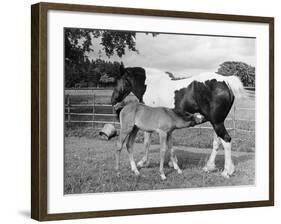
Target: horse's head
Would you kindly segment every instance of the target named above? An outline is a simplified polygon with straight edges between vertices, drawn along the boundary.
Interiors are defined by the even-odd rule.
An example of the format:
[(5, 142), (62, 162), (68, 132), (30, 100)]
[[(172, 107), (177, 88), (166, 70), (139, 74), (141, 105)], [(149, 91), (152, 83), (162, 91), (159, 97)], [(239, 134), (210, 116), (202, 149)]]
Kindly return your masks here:
[(120, 69), (120, 75), (118, 79), (117, 78), (117, 82), (112, 94), (111, 100), (111, 104), (114, 105), (117, 103), (122, 101), (132, 90), (132, 86), (128, 71), (125, 69), (123, 64), (121, 64)]

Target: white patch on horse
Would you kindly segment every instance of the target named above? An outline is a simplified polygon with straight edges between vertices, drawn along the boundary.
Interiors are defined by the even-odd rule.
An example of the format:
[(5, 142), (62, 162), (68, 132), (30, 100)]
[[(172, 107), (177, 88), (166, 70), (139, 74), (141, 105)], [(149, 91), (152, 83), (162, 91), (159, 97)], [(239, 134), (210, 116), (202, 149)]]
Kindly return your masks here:
[(149, 68), (145, 68), (146, 76), (145, 85), (147, 86), (146, 91), (143, 97), (143, 100), (146, 105), (154, 107), (160, 107), (174, 108), (174, 92), (177, 90), (188, 87), (188, 85), (194, 81), (205, 83), (205, 81), (214, 79), (218, 81), (224, 81), (229, 87), (232, 91), (235, 97), (239, 98), (244, 97), (246, 93), (240, 80), (237, 76), (223, 76), (213, 72), (205, 73), (184, 79), (178, 80), (173, 80), (164, 72), (160, 70), (156, 69)]
[(186, 81), (188, 80), (187, 79), (183, 80), (171, 80), (171, 78), (164, 72), (160, 70), (148, 68), (145, 69), (146, 73), (146, 79), (145, 83), (146, 87), (146, 91), (143, 97), (143, 100), (146, 105), (154, 107), (162, 107), (173, 108), (174, 106), (174, 91), (185, 87), (190, 83)]

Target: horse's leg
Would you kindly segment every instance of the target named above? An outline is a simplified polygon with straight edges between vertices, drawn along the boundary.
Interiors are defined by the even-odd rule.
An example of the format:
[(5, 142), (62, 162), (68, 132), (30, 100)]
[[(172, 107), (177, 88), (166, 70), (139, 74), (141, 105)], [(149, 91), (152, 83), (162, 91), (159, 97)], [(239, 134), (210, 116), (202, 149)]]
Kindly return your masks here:
[(138, 167), (143, 167), (145, 165), (147, 166), (149, 163), (148, 157), (149, 153), (149, 150), (151, 142), (151, 134), (153, 133), (149, 132), (144, 132), (144, 139), (145, 155), (143, 157), (137, 164)]
[(214, 131), (213, 147), (212, 151), (207, 163), (203, 169), (205, 172), (214, 171), (216, 168), (215, 164), (215, 160), (217, 153), (220, 143), (220, 139)]
[(174, 149), (172, 143), (172, 135), (173, 134), (169, 133), (167, 139), (168, 144), (168, 148), (170, 151), (170, 159), (175, 170), (180, 174), (182, 174), (182, 170), (180, 169), (178, 165), (176, 156), (174, 152)]
[(225, 160), (224, 171), (222, 172), (222, 176), (226, 178), (230, 178), (228, 177), (233, 174), (235, 170), (235, 167), (232, 161), (231, 156), (231, 141), (229, 142), (222, 140), (221, 139), (225, 152)]
[(119, 140), (117, 143), (117, 147), (115, 153), (115, 158), (116, 162), (115, 166), (115, 170), (119, 170), (120, 158), (120, 154), (124, 144), (128, 137), (128, 135), (129, 133), (121, 129), (120, 131)]
[(231, 138), (225, 128), (224, 123), (219, 123), (221, 124), (216, 124), (215, 123), (214, 128), (218, 136), (219, 137), (220, 137), (222, 145), (223, 145), (225, 153), (225, 160), (224, 171), (222, 172), (222, 176), (226, 178), (230, 178), (228, 177), (233, 174), (235, 170), (235, 168), (231, 158)]
[(130, 134), (128, 138), (128, 142), (127, 140), (126, 146), (129, 156), (130, 163), (132, 171), (136, 174), (134, 175), (138, 175), (140, 174), (137, 168), (133, 155), (133, 148), (135, 140), (138, 130), (139, 129), (135, 126)]
[(162, 180), (165, 180), (166, 178), (163, 168), (164, 167), (164, 163), (165, 155), (167, 147), (167, 133), (162, 131), (159, 131), (161, 132), (157, 132), (159, 133), (160, 141), (160, 166), (159, 170), (160, 172), (160, 176)]

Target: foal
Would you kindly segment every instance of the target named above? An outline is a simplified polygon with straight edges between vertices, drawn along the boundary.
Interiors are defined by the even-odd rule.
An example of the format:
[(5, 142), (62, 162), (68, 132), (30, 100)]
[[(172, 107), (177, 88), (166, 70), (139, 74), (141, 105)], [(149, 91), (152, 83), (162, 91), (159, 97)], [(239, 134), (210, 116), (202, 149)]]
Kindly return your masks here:
[(117, 144), (116, 157), (116, 170), (120, 169), (119, 168), (120, 153), (124, 144), (126, 144), (126, 147), (129, 154), (129, 158), (132, 171), (137, 175), (140, 174), (138, 170), (135, 162), (133, 156), (133, 145), (135, 141), (136, 136), (139, 129), (147, 132), (151, 132), (155, 131), (159, 134), (160, 140), (160, 175), (162, 180), (166, 179), (163, 169), (164, 159), (165, 153), (167, 149), (171, 150), (171, 161), (175, 170), (179, 173), (183, 173), (182, 172), (178, 165), (174, 152), (172, 148), (172, 134), (173, 130), (193, 126), (200, 123), (204, 122), (204, 117), (200, 114), (191, 114), (189, 113), (183, 116), (185, 117), (180, 116), (171, 109), (163, 107), (150, 107), (140, 103), (136, 102), (130, 102), (124, 106), (120, 113), (120, 123), (121, 127), (120, 132), (120, 136), (119, 140)]

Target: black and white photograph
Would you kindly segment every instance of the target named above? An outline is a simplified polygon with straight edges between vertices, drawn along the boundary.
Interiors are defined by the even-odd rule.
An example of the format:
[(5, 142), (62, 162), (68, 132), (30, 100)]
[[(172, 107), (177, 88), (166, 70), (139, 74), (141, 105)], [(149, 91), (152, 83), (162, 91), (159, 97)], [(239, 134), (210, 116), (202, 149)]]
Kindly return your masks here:
[(74, 194), (157, 190), (170, 189), (185, 189), (255, 185), (255, 139), (255, 79), (256, 57), (256, 38), (248, 36), (225, 36), (190, 33), (168, 33), (141, 31), (109, 30), (69, 27), (64, 27), (64, 194)]

